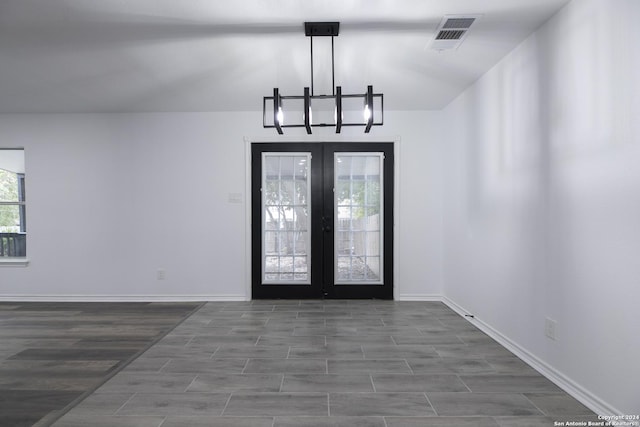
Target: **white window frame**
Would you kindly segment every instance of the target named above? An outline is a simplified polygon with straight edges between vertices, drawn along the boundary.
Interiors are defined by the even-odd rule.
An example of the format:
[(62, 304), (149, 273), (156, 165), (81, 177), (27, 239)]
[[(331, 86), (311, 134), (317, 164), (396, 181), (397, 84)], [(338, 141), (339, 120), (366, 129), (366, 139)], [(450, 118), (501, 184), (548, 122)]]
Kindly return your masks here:
[[(338, 230), (334, 231), (334, 285), (384, 285), (384, 222), (384, 165), (384, 153), (380, 152), (336, 152), (334, 155), (334, 171), (337, 171), (337, 163), (339, 157), (379, 157), (380, 194), (379, 233), (380, 237), (379, 250), (379, 280), (340, 280), (338, 276), (338, 239), (335, 237)], [(335, 189), (338, 187), (338, 174), (334, 172), (334, 181), (333, 185), (334, 189), (334, 217), (337, 222), (338, 216), (338, 210), (337, 193)]]
[[(261, 266), (262, 264), (261, 279), (263, 285), (311, 285), (312, 271), (311, 257), (312, 223), (311, 188), (311, 163), (312, 157), (310, 152), (262, 152), (262, 167), (261, 188), (263, 189), (261, 196), (261, 206), (263, 217), (261, 228), (261, 238), (262, 242), (261, 255)], [(265, 240), (266, 230), (266, 215), (264, 215), (266, 202), (266, 191), (264, 191), (267, 182), (266, 167), (266, 159), (269, 157), (305, 157), (307, 165), (307, 194), (306, 198), (308, 214), (307, 219), (307, 231), (308, 235), (306, 240), (307, 276), (307, 280), (293, 280), (289, 281), (277, 280), (266, 280), (266, 244)]]
[[(28, 258), (26, 256), (22, 257), (8, 257), (2, 256), (0, 259), (0, 266), (27, 266), (29, 262)], [(26, 204), (26, 200), (19, 200), (17, 201), (0, 201), (0, 206), (18, 206), (25, 210)], [(0, 151), (21, 151), (23, 154), (23, 162), (24, 160), (24, 148), (0, 148)], [(23, 217), (22, 220), (26, 220)], [(25, 234), (26, 237), (26, 231)]]

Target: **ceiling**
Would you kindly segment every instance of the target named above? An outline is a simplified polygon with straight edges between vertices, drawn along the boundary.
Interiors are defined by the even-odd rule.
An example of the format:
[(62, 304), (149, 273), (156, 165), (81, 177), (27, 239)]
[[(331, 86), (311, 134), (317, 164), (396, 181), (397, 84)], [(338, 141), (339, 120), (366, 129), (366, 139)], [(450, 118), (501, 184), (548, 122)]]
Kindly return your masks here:
[[(0, 0), (0, 113), (135, 112), (184, 111), (255, 111), (261, 109), (262, 97), (271, 95), (275, 86), (285, 95), (302, 95), (302, 88), (310, 83), (309, 38), (304, 36), (303, 22), (308, 21), (340, 21), (340, 34), (335, 40), (335, 76), (344, 93), (364, 93), (368, 84), (385, 95), (385, 108), (389, 110), (422, 110), (441, 109), (490, 68), (563, 6), (568, 0), (136, 0)], [(458, 50), (438, 52), (429, 47), (439, 23), (446, 14), (481, 14)], [(314, 59), (317, 75), (330, 74), (330, 63)]]

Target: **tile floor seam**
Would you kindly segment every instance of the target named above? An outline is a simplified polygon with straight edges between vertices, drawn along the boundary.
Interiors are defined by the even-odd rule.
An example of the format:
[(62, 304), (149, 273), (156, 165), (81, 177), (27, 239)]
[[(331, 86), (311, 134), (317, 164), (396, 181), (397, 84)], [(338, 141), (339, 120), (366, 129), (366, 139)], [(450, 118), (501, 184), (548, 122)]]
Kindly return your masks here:
[(532, 400), (528, 398), (525, 393), (519, 393), (529, 402), (539, 411), (545, 416), (550, 417), (548, 416), (552, 416), (546, 412), (536, 405)]
[(194, 335), (192, 335), (190, 339), (185, 343), (184, 347), (188, 347), (192, 340), (193, 341), (195, 339), (196, 335), (195, 333)]
[(215, 354), (219, 351), (222, 346), (220, 345), (218, 345), (211, 355), (210, 354), (209, 359), (214, 359)]
[(163, 370), (172, 362), (173, 358), (168, 358), (168, 360), (158, 369), (157, 373), (167, 373)]
[(375, 385), (375, 383), (373, 379), (373, 375), (371, 374), (369, 374), (370, 381), (372, 385), (373, 391), (375, 394), (377, 391)]
[(220, 416), (224, 416), (224, 412), (225, 412), (234, 393), (232, 393), (234, 392), (230, 393), (224, 406), (220, 414)]
[(415, 375), (415, 373), (413, 369), (411, 367), (408, 361), (408, 359), (400, 359), (403, 360), (409, 369), (409, 370), (411, 373), (411, 375)]
[(192, 381), (188, 384), (183, 392), (184, 393), (186, 393), (188, 390), (195, 382), (198, 378), (199, 376), (200, 375), (196, 373), (196, 374)]
[(241, 372), (241, 374), (244, 374), (247, 367), (251, 359), (252, 358), (247, 358), (244, 366)]
[(425, 391), (424, 395), (428, 403), (431, 407), (435, 415), (435, 416), (439, 416), (436, 410), (434, 405), (433, 405), (426, 392)]
[(471, 389), (464, 381), (461, 377), (460, 374), (456, 374), (457, 377), (468, 390), (470, 392), (474, 392)]
[(134, 392), (116, 411), (114, 411), (113, 415), (116, 416), (117, 416), (120, 411), (138, 394), (138, 392)]
[(330, 393), (327, 393), (327, 412), (329, 417), (331, 416), (331, 412), (330, 397)]

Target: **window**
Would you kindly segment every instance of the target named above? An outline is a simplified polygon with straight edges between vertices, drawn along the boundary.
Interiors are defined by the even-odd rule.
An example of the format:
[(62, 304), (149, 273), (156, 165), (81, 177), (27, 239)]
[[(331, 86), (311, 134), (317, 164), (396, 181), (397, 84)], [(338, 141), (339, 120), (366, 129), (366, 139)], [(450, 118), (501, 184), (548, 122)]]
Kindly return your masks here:
[(24, 160), (24, 149), (0, 149), (0, 259), (8, 257), (26, 257), (26, 210)]

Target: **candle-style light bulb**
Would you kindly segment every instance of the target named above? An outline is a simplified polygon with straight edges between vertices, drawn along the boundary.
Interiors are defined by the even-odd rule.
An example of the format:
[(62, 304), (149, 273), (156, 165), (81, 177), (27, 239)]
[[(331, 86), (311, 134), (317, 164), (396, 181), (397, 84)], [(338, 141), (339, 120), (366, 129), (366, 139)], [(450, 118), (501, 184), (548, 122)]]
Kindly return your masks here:
[(283, 125), (284, 123), (284, 118), (283, 111), (281, 107), (278, 107), (278, 111), (276, 116), (278, 123), (278, 124)]

